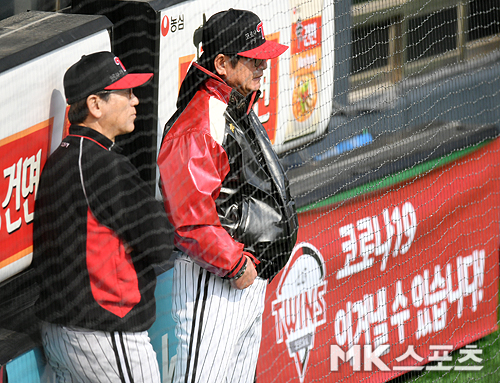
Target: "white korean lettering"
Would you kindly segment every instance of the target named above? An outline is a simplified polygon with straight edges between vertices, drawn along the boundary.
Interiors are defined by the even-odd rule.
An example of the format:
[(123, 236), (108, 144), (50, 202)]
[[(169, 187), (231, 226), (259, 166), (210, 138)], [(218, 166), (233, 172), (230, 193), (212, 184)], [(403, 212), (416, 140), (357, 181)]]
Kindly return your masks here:
[[(2, 203), (2, 207), (5, 211), (6, 230), (10, 234), (19, 229), (22, 224), (22, 215), (24, 218), (24, 222), (28, 224), (33, 220), (34, 215), (33, 210), (34, 206), (30, 207), (28, 197), (33, 194), (33, 201), (37, 192), (41, 170), (41, 165), (42, 149), (39, 149), (37, 153), (25, 159), (21, 158), (11, 166), (3, 170), (4, 178), (9, 178), (9, 181), (6, 195)], [(16, 214), (14, 213), (20, 211), (21, 205), (21, 200), (23, 208), (23, 215)], [(11, 209), (11, 202), (14, 197), (15, 203)], [(15, 219), (16, 215), (19, 218)]]
[[(385, 230), (381, 229), (381, 225), (377, 216), (365, 217), (356, 221), (356, 225), (350, 223), (339, 228), (339, 237), (347, 239), (341, 243), (342, 251), (345, 255), (345, 263), (343, 268), (338, 271), (336, 277), (340, 279), (367, 269), (371, 267), (375, 264), (375, 257), (382, 256), (380, 270), (383, 271), (386, 269), (394, 238), (394, 247), (392, 251), (393, 257), (397, 257), (400, 254), (406, 254), (410, 248), (415, 238), (418, 223), (416, 213), (413, 205), (409, 202), (405, 202), (401, 209), (397, 206), (393, 208), (392, 213), (386, 208), (382, 212)], [(359, 244), (359, 259), (357, 259), (358, 253), (358, 242)], [(385, 231), (385, 240), (383, 243), (383, 234)]]
[[(419, 355), (415, 352), (414, 347), (413, 345), (409, 345), (407, 351), (402, 355), (396, 358), (396, 362), (401, 362), (408, 358), (408, 357), (412, 357), (415, 360), (420, 363), (425, 359)], [(417, 371), (421, 370), (425, 367), (423, 366), (394, 366), (393, 369), (395, 371)]]
[[(20, 202), (21, 196), (21, 186), (22, 158), (20, 158), (17, 163), (3, 170), (4, 178), (9, 177), (9, 184), (7, 194), (2, 204), (2, 208), (6, 208), (9, 204), (15, 189), (15, 210), (19, 212), (21, 204)], [(10, 234), (20, 228), (23, 220), (19, 217), (16, 221), (12, 222), (11, 211), (10, 207), (5, 211), (6, 224), (6, 228), (8, 233)]]
[[(469, 360), (471, 360), (477, 363), (481, 363), (483, 359), (476, 356), (482, 354), (482, 349), (477, 349), (477, 345), (467, 345), (464, 349), (460, 349), (459, 352), (462, 355), (466, 355), (456, 361), (460, 362), (458, 363), (463, 363)], [(455, 370), (460, 371), (477, 371), (481, 370), (484, 366), (455, 366)]]
[(377, 291), (377, 306), (376, 310), (370, 310), (369, 313), (370, 324), (376, 324), (373, 330), (374, 334), (374, 348), (384, 344), (388, 343), (388, 326), (387, 321), (388, 317), (387, 312), (387, 301), (386, 288), (384, 287)]
[(394, 228), (391, 223), (388, 209), (384, 209), (383, 212), (384, 222), (386, 230), (386, 240), (383, 244), (381, 241), (381, 232), (379, 226), (378, 217), (372, 217), (373, 226), (374, 226), (376, 244), (375, 245), (375, 255), (378, 256), (383, 255), (381, 266), (381, 271), (385, 270), (387, 264), (388, 256), (390, 252), (392, 242), (392, 238), (394, 234)]
[(432, 322), (430, 312), (430, 308), (425, 306), (422, 310), (418, 310), (417, 313), (417, 327), (416, 338), (419, 339), (431, 333), (432, 331)]
[[(362, 301), (357, 301), (353, 304), (352, 311), (358, 314), (357, 317), (357, 324), (353, 339), (354, 343), (358, 343), (362, 334), (364, 334), (365, 338), (365, 344), (371, 344), (370, 331), (370, 324), (368, 316), (370, 307), (367, 307), (367, 302), (369, 305), (369, 300), (366, 296)], [(373, 311), (373, 298), (371, 303), (371, 308)]]
[(374, 252), (375, 246), (373, 242), (374, 238), (372, 222), (371, 217), (367, 217), (357, 221), (356, 227), (359, 234), (360, 251), (360, 255), (366, 268), (373, 265), (374, 259), (368, 256)]
[(357, 272), (362, 270), (358, 267), (351, 266), (351, 262), (355, 262), (354, 261), (357, 255), (357, 246), (356, 235), (353, 223), (348, 225), (344, 226), (339, 229), (339, 234), (341, 238), (347, 238), (347, 241), (342, 242), (342, 251), (346, 254), (346, 258), (344, 268), (337, 272), (337, 279), (340, 279)]
[(457, 301), (457, 317), (461, 318), (463, 311), (463, 296), (464, 298), (462, 287), (463, 286), (462, 281), (463, 280), (462, 273), (462, 257), (458, 256), (456, 261), (457, 265), (456, 272), (457, 270), (457, 289), (453, 291), (452, 273), (451, 264), (446, 264), (446, 281), (448, 302), (451, 304)]
[[(434, 366), (430, 365), (426, 366), (426, 370), (433, 371), (450, 371), (454, 366), (444, 366), (442, 361), (452, 361), (452, 357), (448, 353), (453, 350), (453, 346), (449, 345), (430, 345), (429, 349), (435, 353), (429, 357), (429, 361), (434, 361), (439, 362)], [(439, 355), (439, 351), (443, 351), (443, 356)]]
[(407, 242), (400, 248), (401, 254), (405, 254), (409, 249), (415, 237), (417, 225), (417, 219), (415, 211), (413, 206), (410, 202), (406, 202), (402, 208), (402, 220), (404, 232), (407, 238)]
[(33, 220), (33, 212), (29, 212), (28, 201), (27, 199), (30, 193), (36, 195), (38, 187), (41, 169), (40, 169), (42, 149), (39, 150), (36, 155), (34, 155), (24, 160), (23, 164), (22, 175), (22, 196), (25, 200), (23, 206), (25, 222), (28, 223)]
[(304, 38), (305, 36), (304, 43), (304, 47), (306, 48), (313, 45), (317, 44), (317, 24), (316, 22), (304, 25)]
[[(345, 311), (344, 309), (337, 310), (334, 321), (335, 338), (338, 345), (343, 345), (347, 344), (349, 348), (360, 341), (362, 335), (364, 335), (364, 343), (369, 344), (373, 341), (375, 348), (388, 343), (387, 304), (387, 299), (386, 288), (384, 286), (376, 292), (376, 301), (374, 294), (366, 294), (363, 299), (355, 302), (347, 302)], [(373, 338), (371, 333), (373, 329)]]
[[(404, 343), (405, 339), (405, 335), (404, 326), (405, 322), (410, 319), (410, 310), (406, 308), (408, 304), (408, 301), (406, 297), (403, 293), (402, 285), (402, 281), (398, 280), (396, 283), (396, 292), (395, 299), (392, 305), (392, 310), (394, 314), (391, 317), (391, 325), (399, 327), (398, 328), (399, 343)], [(404, 309), (404, 310), (397, 312), (400, 307)]]
[(396, 242), (395, 247), (393, 251), (393, 257), (397, 257), (401, 246), (403, 230), (401, 215), (399, 208), (396, 206), (393, 211), (393, 212), (391, 216), (392, 224), (393, 222), (396, 226)]

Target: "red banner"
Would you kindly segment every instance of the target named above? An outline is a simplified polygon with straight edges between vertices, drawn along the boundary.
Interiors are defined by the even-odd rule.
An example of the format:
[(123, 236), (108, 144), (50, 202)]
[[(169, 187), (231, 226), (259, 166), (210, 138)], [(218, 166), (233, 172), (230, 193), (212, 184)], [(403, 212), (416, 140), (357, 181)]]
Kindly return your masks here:
[[(34, 211), (35, 197), (41, 172), (49, 153), (53, 120), (52, 118), (28, 129), (10, 136), (0, 141), (0, 167), (3, 175), (0, 179), (0, 200), (2, 204), (0, 214), (0, 245), (2, 249), (0, 253), (0, 281), (4, 280), (31, 264), (32, 246), (32, 223)], [(13, 264), (22, 260), (17, 266)]]
[[(412, 370), (431, 369), (460, 370), (460, 365), (447, 364), (449, 353), (497, 329), (500, 199), (500, 138), (468, 155), (446, 165), (402, 183), (353, 199), (308, 211), (299, 214), (299, 241), (287, 266), (268, 287), (263, 327), (263, 337), (256, 382), (368, 381), (383, 382)], [(463, 360), (480, 360), (479, 350), (467, 345)], [(437, 365), (423, 367), (429, 361), (439, 361)]]

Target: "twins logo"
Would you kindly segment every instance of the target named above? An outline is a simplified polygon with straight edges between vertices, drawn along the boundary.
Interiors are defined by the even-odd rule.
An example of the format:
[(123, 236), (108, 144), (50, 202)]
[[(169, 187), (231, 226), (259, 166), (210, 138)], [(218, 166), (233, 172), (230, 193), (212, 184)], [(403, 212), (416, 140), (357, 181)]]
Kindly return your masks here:
[(324, 297), (327, 285), (326, 277), (326, 270), (323, 258), (319, 251), (311, 244), (303, 242), (296, 245), (288, 262), (281, 276), (276, 293), (276, 299), (272, 303), (272, 313), (275, 318), (276, 336), (278, 344), (285, 341), (290, 357), (294, 359), (300, 381), (303, 383), (307, 368), (310, 352), (313, 348), (316, 328), (326, 323), (326, 305)]

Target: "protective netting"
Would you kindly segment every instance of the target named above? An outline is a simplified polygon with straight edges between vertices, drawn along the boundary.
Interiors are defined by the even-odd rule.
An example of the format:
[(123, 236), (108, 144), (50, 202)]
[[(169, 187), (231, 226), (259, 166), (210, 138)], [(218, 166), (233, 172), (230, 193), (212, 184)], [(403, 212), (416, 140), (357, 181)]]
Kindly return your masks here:
[[(26, 14), (23, 2), (10, 1), (0, 15), (0, 85), (7, 90), (0, 98), (4, 117), (0, 137), (3, 177), (0, 183), (0, 246), (0, 363), (4, 380), (24, 382), (21, 370), (30, 371), (36, 363), (26, 355), (34, 351), (36, 360), (44, 361), (40, 352), (39, 323), (32, 310), (40, 289), (33, 282), (31, 233), (36, 192), (42, 167), (68, 131), (62, 81), (65, 70), (83, 54), (111, 49), (131, 72), (154, 72), (153, 81), (135, 91), (140, 101), (134, 132), (116, 139), (155, 197), (160, 200), (156, 162), (165, 124), (175, 112), (178, 92), (191, 62), (204, 50), (192, 33), (213, 14), (231, 7), (254, 11), (262, 20), (266, 38), (290, 47), (280, 58), (268, 60), (261, 79), (261, 95), (253, 108), (266, 130), (290, 182), (290, 190), (298, 208), (299, 236), (287, 266), (270, 282), (266, 296), (262, 341), (256, 375), (256, 382), (368, 382), (489, 381), (499, 380), (498, 283), (500, 240), (500, 106), (500, 3), (495, 0), (348, 0), (228, 1), (224, 0), (160, 1), (75, 0), (71, 3), (39, 2)], [(149, 331), (164, 382), (170, 382), (177, 345), (171, 313), (172, 269), (158, 274), (156, 290), (156, 319)], [(74, 230), (63, 241), (67, 243), (66, 260), (83, 239), (77, 236), (83, 221), (67, 218), (71, 211), (83, 208), (64, 201), (61, 215)], [(82, 319), (96, 308), (83, 305), (87, 297), (73, 295), (67, 306), (56, 310)], [(39, 36), (36, 47), (24, 46), (28, 36)], [(52, 271), (60, 275), (67, 270), (64, 264), (55, 264)], [(43, 279), (55, 279), (50, 270), (44, 269)], [(108, 179), (110, 189), (123, 179)], [(74, 283), (85, 283), (87, 276), (82, 274)], [(59, 205), (54, 203), (52, 215), (57, 216)]]

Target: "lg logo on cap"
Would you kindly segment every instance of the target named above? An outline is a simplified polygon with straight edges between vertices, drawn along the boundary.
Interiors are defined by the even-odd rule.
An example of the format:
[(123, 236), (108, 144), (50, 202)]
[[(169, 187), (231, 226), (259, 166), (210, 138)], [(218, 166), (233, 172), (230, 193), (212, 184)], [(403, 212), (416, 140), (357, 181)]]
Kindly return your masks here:
[(118, 57), (115, 57), (114, 60), (116, 65), (119, 65), (125, 72), (126, 70), (124, 66)]
[(263, 25), (261, 21), (257, 26), (256, 30), (257, 32), (261, 32), (262, 38), (263, 39), (265, 39), (265, 33), (264, 35)]
[(250, 32), (245, 34), (246, 40), (248, 40), (256, 37), (256, 35), (260, 32), (263, 40), (264, 38), (265, 40), (265, 35), (263, 29), (263, 25), (261, 21), (257, 26), (255, 31)]

